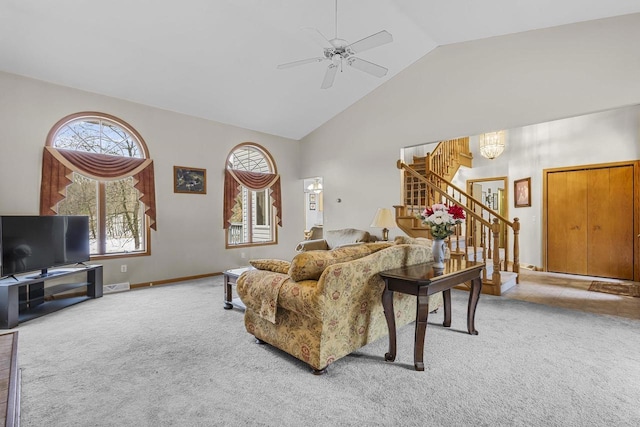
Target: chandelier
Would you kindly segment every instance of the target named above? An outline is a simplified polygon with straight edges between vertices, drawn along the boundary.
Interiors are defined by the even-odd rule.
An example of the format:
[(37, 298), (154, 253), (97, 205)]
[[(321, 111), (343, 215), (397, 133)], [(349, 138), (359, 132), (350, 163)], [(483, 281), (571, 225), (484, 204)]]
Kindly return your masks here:
[(499, 131), (480, 134), (479, 139), (480, 152), (482, 156), (488, 159), (493, 159), (497, 157), (504, 151), (505, 147), (505, 130)]

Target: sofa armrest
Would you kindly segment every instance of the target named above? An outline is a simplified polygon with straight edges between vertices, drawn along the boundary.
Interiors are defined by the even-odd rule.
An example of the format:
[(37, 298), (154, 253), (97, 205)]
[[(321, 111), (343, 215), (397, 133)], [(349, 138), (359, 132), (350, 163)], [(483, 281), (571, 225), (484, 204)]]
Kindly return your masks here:
[(322, 239), (318, 239), (314, 240), (308, 240), (300, 242), (296, 247), (295, 250), (299, 252), (302, 252), (314, 250), (328, 250), (329, 248), (326, 240)]

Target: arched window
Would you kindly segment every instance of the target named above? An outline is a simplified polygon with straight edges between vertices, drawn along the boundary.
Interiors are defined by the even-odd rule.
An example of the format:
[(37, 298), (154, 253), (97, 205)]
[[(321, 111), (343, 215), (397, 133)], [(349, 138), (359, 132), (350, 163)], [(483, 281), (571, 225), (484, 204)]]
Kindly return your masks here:
[(118, 118), (102, 113), (89, 112), (74, 114), (61, 119), (49, 132), (44, 153), (41, 192), (41, 215), (85, 215), (89, 216), (91, 255), (96, 256), (149, 253), (148, 236), (148, 226), (155, 229), (155, 199), (153, 162), (148, 157), (148, 150), (141, 136), (130, 126)]
[(274, 161), (268, 152), (261, 146), (251, 143), (244, 143), (237, 146), (232, 150), (227, 158), (225, 177), (224, 212), (224, 227), (226, 231), (226, 247), (232, 247), (242, 245), (272, 244), (277, 243), (277, 225), (282, 225), (281, 216), (281, 204), (280, 181)]

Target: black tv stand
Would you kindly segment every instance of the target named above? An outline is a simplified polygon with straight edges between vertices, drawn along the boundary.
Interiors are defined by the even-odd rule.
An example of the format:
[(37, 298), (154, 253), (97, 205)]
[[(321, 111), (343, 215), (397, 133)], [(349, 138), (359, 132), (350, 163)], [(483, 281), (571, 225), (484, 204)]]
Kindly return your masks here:
[(42, 279), (56, 277), (68, 272), (70, 270), (66, 269), (50, 271), (46, 269), (41, 270), (41, 274), (29, 276), (25, 277), (28, 279)]
[[(103, 296), (103, 274), (101, 265), (93, 265), (79, 268), (65, 268), (48, 272), (43, 270), (44, 275), (12, 277), (16, 280), (0, 279), (0, 329), (8, 329), (16, 327), (20, 323), (38, 317), (87, 300)], [(45, 282), (50, 279), (81, 274), (86, 275), (86, 280), (59, 284), (45, 287)], [(86, 294), (84, 295), (53, 299), (54, 295), (86, 287)]]

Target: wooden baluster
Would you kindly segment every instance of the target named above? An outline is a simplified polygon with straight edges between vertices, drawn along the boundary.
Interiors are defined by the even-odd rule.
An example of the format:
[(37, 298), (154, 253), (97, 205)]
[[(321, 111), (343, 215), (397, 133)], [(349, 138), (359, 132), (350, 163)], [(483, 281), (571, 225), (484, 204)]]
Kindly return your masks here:
[(500, 226), (498, 218), (494, 218), (493, 223), (491, 229), (492, 229), (494, 249), (493, 250), (493, 270), (491, 282), (495, 285), (500, 286), (500, 267), (499, 244), (499, 238)]

